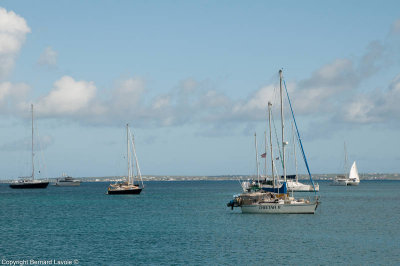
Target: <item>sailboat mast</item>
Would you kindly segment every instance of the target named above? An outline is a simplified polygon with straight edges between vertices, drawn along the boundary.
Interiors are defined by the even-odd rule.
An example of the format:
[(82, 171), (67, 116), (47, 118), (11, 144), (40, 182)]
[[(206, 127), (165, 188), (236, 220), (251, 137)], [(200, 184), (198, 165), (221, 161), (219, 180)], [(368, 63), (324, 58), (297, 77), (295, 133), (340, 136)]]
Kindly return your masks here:
[(264, 169), (265, 173), (265, 180), (267, 177), (267, 131), (264, 132), (265, 138), (265, 159), (264, 157), (265, 161), (265, 171)]
[(32, 134), (31, 138), (32, 138), (31, 144), (32, 142), (32, 148), (31, 146), (32, 150), (32, 179), (34, 179), (35, 168), (34, 165), (34, 123), (33, 125), (34, 121), (33, 106), (33, 104), (31, 104), (31, 118), (32, 130)]
[(260, 185), (260, 181), (259, 168), (258, 153), (257, 142), (256, 133), (254, 134), (255, 138), (255, 144), (256, 158), (257, 172), (257, 176), (258, 182)]
[(293, 144), (294, 154), (295, 166), (296, 182), (298, 182), (298, 168), (297, 163), (296, 148), (295, 133), (294, 125), (292, 121), (292, 125), (293, 139)]
[(348, 170), (348, 158), (347, 153), (346, 144), (344, 141), (344, 151), (345, 155), (344, 160), (344, 174), (346, 177)]
[(272, 138), (271, 121), (271, 109), (272, 105), (271, 102), (268, 102), (268, 111), (269, 129), (270, 146), (271, 164), (271, 169), (273, 181), (273, 187), (275, 190), (275, 183), (274, 166), (274, 160), (272, 150)]
[(280, 82), (280, 91), (281, 109), (281, 118), (282, 136), (282, 152), (283, 162), (282, 160), (284, 182), (286, 182), (286, 174), (285, 155), (285, 144), (286, 144), (284, 140), (284, 123), (283, 104), (283, 99), (282, 80), (282, 70), (279, 70)]
[(130, 162), (129, 145), (129, 126), (130, 125), (126, 124), (127, 141), (127, 158), (128, 174), (128, 184), (130, 184), (131, 171), (130, 166)]

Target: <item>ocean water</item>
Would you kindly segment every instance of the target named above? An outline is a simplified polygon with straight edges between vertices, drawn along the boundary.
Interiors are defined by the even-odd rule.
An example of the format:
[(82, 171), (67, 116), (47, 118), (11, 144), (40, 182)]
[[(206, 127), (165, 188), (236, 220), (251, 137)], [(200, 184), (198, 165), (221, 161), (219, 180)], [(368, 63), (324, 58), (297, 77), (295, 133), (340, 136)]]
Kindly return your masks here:
[[(400, 181), (362, 181), (359, 187), (330, 187), (327, 182), (320, 182), (321, 204), (314, 215), (279, 215), (241, 214), (239, 209), (231, 210), (225, 206), (233, 195), (241, 192), (238, 181), (184, 181), (179, 182), (145, 182), (146, 187), (140, 195), (105, 195), (108, 183), (84, 183), (79, 187), (55, 187), (50, 185), (46, 190), (12, 190), (5, 184), (0, 185), (0, 258), (3, 263), (14, 260), (55, 261), (67, 260), (80, 265), (230, 265), (238, 264), (249, 265), (329, 265), (333, 264), (356, 265), (374, 264), (385, 265), (400, 265)], [(297, 193), (297, 196), (313, 195)]]

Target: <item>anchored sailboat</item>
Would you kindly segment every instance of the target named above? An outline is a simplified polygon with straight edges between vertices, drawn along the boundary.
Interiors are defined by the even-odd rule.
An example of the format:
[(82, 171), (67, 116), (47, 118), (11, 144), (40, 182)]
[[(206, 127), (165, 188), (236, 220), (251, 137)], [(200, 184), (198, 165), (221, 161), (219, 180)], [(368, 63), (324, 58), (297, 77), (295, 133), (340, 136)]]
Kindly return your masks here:
[[(338, 175), (334, 178), (332, 183), (329, 185), (340, 186), (358, 186), (360, 182), (358, 171), (356, 164), (356, 162), (354, 161), (350, 170), (348, 178), (345, 174), (341, 175)], [(347, 168), (347, 160), (348, 162), (346, 146), (344, 143), (344, 151), (345, 155), (344, 164), (345, 172)]]
[[(280, 89), (281, 111), (282, 160), (283, 180), (284, 191), (276, 192), (277, 186), (274, 173), (274, 166), (272, 152), (272, 147), (271, 149), (272, 173), (273, 179), (271, 192), (269, 189), (261, 189), (257, 191), (246, 191), (239, 195), (234, 196), (234, 199), (229, 202), (227, 206), (232, 208), (237, 207), (241, 208), (242, 213), (263, 213), (267, 214), (280, 213), (307, 214), (314, 214), (319, 203), (317, 195), (313, 201), (306, 199), (296, 199), (287, 193), (287, 176), (286, 171), (285, 148), (287, 144), (284, 140), (284, 120), (283, 105), (282, 70), (279, 71), (280, 79)], [(293, 111), (288, 93), (286, 88), (286, 91), (292, 114), (296, 127), (297, 137), (299, 141), (303, 157), (305, 161), (306, 167), (309, 174), (311, 183), (314, 189), (314, 193), (316, 193), (315, 188), (305, 155), (300, 136), (294, 117)], [(268, 103), (270, 114), (271, 103)]]
[(356, 164), (355, 160), (350, 170), (349, 177), (347, 177), (344, 175), (340, 175), (336, 176), (331, 185), (340, 186), (358, 186), (360, 182), (359, 176)]
[(359, 185), (360, 181), (356, 164), (355, 160), (350, 170), (349, 178), (347, 184), (349, 186), (355, 186)]
[[(110, 184), (108, 188), (107, 194), (140, 194), (144, 187), (139, 166), (136, 154), (134, 139), (129, 129), (129, 125), (127, 123), (126, 127), (127, 139), (126, 137), (127, 145), (127, 172), (128, 170), (126, 181), (118, 183), (118, 182), (114, 184)], [(134, 172), (134, 165), (137, 173), (136, 178), (140, 179), (141, 184), (136, 184), (134, 181), (135, 177)], [(135, 165), (134, 164), (135, 161)]]
[(32, 170), (32, 173), (30, 177), (20, 177), (20, 179), (10, 184), (10, 187), (14, 189), (30, 189), (45, 188), (47, 187), (49, 183), (48, 181), (40, 180), (35, 179), (35, 174), (34, 153), (34, 121), (33, 104), (31, 104), (31, 108), (32, 120), (31, 118), (32, 124), (32, 128), (31, 133), (32, 131), (31, 146)]

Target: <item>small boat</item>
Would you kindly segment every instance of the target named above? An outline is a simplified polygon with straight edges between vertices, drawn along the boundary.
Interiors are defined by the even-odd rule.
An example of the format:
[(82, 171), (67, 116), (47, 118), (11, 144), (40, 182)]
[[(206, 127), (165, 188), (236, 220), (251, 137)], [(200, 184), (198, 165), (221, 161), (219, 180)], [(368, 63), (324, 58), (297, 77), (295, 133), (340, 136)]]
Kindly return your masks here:
[[(242, 184), (243, 193), (234, 196), (233, 200), (227, 203), (227, 207), (231, 207), (232, 210), (235, 207), (240, 207), (242, 213), (275, 214), (314, 214), (319, 204), (319, 197), (317, 196), (314, 184), (305, 155), (299, 132), (296, 125), (296, 131), (303, 157), (310, 179), (312, 185), (314, 189), (315, 196), (314, 200), (306, 199), (297, 199), (288, 193), (287, 184), (285, 153), (285, 147), (288, 143), (284, 141), (284, 126), (283, 109), (282, 70), (279, 71), (280, 79), (281, 118), (282, 136), (282, 162), (283, 180), (278, 190), (279, 179), (275, 180), (274, 165), (274, 157), (272, 153), (271, 119), (271, 108), (272, 104), (268, 102), (269, 123), (271, 156), (272, 185), (267, 183), (264, 190), (263, 188), (263, 184), (258, 182), (260, 189), (253, 191), (248, 189), (250, 183)], [(294, 115), (287, 89), (286, 91), (293, 119), (295, 123)], [(257, 144), (256, 146), (256, 156), (257, 154)], [(279, 191), (282, 187), (284, 191)]]
[(32, 175), (29, 177), (20, 177), (20, 179), (9, 184), (10, 187), (14, 189), (42, 189), (47, 188), (47, 187), (49, 183), (48, 181), (35, 179), (35, 174), (34, 153), (34, 119), (33, 108), (33, 104), (31, 105), (32, 121), (32, 131), (31, 129), (32, 135), (31, 141), (32, 145), (31, 147), (32, 149), (31, 155), (32, 165)]
[(73, 177), (63, 174), (62, 178), (57, 179), (56, 183), (53, 185), (58, 186), (64, 186), (62, 187), (69, 186), (80, 186), (81, 182), (82, 181), (73, 178)]
[[(127, 123), (126, 127), (127, 139), (127, 156), (128, 174), (125, 182), (117, 182), (108, 186), (107, 194), (111, 195), (116, 194), (140, 194), (144, 187), (139, 166), (136, 154), (134, 138), (129, 129), (129, 125)], [(136, 178), (140, 179), (141, 184), (135, 183), (134, 181), (135, 177), (134, 172), (134, 166), (136, 166)], [(134, 164), (135, 161), (135, 165)]]

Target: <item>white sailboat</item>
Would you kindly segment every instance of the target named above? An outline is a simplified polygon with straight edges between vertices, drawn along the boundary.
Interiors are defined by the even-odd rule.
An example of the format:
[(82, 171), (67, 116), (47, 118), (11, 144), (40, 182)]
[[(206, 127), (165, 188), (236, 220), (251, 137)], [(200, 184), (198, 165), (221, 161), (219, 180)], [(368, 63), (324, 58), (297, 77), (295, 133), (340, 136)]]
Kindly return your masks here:
[(355, 160), (350, 170), (350, 172), (347, 184), (349, 186), (355, 186), (359, 185), (360, 181), (356, 164)]
[[(242, 213), (252, 213), (275, 214), (314, 214), (319, 203), (317, 196), (313, 201), (306, 199), (296, 199), (287, 192), (287, 178), (286, 171), (285, 148), (287, 144), (284, 140), (283, 94), (282, 81), (282, 70), (279, 71), (280, 81), (280, 96), (281, 104), (282, 152), (283, 187), (284, 191), (276, 192), (276, 182), (274, 172), (272, 151), (271, 150), (272, 166), (272, 174), (273, 178), (272, 187), (273, 185), (272, 191), (263, 190), (263, 189), (253, 192), (245, 192), (239, 195), (234, 196), (234, 199), (229, 202), (227, 206), (232, 208), (237, 207), (241, 208)], [(269, 121), (271, 121), (271, 103), (268, 103), (269, 111)], [(298, 137), (301, 145), (301, 139), (297, 130)], [(308, 172), (309, 170), (307, 161), (305, 160)], [(313, 185), (313, 182), (310, 173), (310, 179)], [(302, 150), (304, 158), (305, 157), (303, 148)], [(294, 119), (293, 111), (291, 108), (293, 117)], [(289, 102), (290, 104), (290, 99), (288, 97)], [(270, 142), (272, 148), (272, 141), (271, 143)]]
[[(351, 168), (350, 169), (349, 176), (344, 175), (346, 174), (341, 175), (337, 175), (333, 180), (333, 182), (329, 185), (340, 186), (355, 186), (359, 185), (360, 181), (356, 164), (356, 162), (354, 161)], [(347, 160), (348, 162), (346, 146), (344, 143), (344, 155), (345, 153), (344, 162), (344, 168), (347, 169)]]
[(34, 121), (33, 104), (31, 104), (31, 122), (32, 126), (31, 133), (32, 133), (31, 138), (31, 155), (32, 169), (32, 173), (30, 177), (20, 177), (20, 179), (16, 181), (9, 184), (10, 187), (14, 189), (42, 189), (47, 188), (47, 187), (49, 183), (48, 181), (35, 179), (35, 175), (34, 150)]
[[(127, 137), (126, 136), (127, 146), (127, 176), (125, 182), (118, 182), (111, 184), (108, 188), (107, 194), (111, 195), (114, 194), (140, 194), (144, 187), (138, 162), (136, 153), (135, 146), (134, 138), (129, 129), (129, 125), (127, 123), (126, 127), (126, 131)], [(135, 178), (140, 179), (140, 184), (135, 184)], [(137, 175), (135, 177), (134, 171), (134, 167), (136, 167), (136, 171)]]

